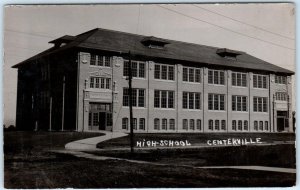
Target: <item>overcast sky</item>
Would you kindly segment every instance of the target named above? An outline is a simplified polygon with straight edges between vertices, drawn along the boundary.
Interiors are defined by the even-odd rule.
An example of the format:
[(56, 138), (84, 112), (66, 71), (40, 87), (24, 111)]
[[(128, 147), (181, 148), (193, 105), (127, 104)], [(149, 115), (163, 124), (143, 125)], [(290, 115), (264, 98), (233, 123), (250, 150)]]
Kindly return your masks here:
[(217, 47), (229, 48), (246, 52), (261, 59), (284, 68), (295, 71), (295, 27), (294, 4), (272, 4), (199, 4), (195, 6), (191, 4), (171, 5), (75, 5), (39, 6), (11, 6), (5, 8), (4, 29), (4, 43), (5, 61), (3, 73), (4, 77), (4, 95), (3, 99), (4, 105), (4, 124), (15, 124), (16, 106), (17, 70), (10, 67), (32, 56), (52, 46), (47, 42), (64, 35), (77, 35), (86, 31), (97, 27), (139, 34), (144, 35), (148, 35), (170, 39), (194, 43)]

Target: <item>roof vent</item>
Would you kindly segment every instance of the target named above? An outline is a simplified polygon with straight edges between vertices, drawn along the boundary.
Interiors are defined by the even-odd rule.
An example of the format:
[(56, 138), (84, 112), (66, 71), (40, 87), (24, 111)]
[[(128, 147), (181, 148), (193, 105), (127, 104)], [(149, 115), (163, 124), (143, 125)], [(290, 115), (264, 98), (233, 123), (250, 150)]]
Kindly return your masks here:
[(74, 40), (76, 38), (73, 36), (66, 35), (64, 36), (63, 36), (54, 40), (53, 40), (48, 43), (51, 43), (55, 45), (55, 47), (59, 47), (64, 45)]
[(169, 42), (163, 39), (154, 37), (152, 36), (148, 37), (146, 37), (140, 42), (144, 45), (150, 48), (163, 49), (166, 44), (169, 44)]
[(216, 51), (216, 52), (219, 56), (227, 58), (231, 58), (236, 59), (236, 58), (238, 55), (242, 55), (244, 53), (240, 51), (232, 50), (224, 48), (221, 48)]

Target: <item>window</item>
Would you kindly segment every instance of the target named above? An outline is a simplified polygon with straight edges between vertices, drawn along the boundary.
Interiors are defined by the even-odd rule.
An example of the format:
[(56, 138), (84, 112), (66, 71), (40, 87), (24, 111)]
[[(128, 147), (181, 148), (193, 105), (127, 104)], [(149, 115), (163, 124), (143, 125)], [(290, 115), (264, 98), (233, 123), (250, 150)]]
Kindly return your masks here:
[[(145, 78), (145, 62), (135, 61), (131, 61), (131, 65), (132, 77), (141, 78)], [(127, 60), (124, 61), (123, 76), (129, 76), (129, 61)]]
[(91, 55), (90, 65), (96, 66), (111, 67), (111, 58), (108, 56), (104, 56), (92, 54)]
[(162, 119), (162, 130), (167, 130), (167, 119)]
[(268, 112), (267, 105), (268, 105), (267, 102), (267, 98), (265, 97), (253, 97), (254, 111), (255, 112)]
[(160, 120), (157, 118), (155, 118), (154, 121), (154, 130), (160, 130)]
[(137, 128), (137, 118), (133, 118), (133, 129), (136, 130)]
[(287, 93), (283, 92), (276, 92), (276, 100), (281, 101), (287, 101), (287, 97), (288, 97)]
[(191, 130), (195, 130), (195, 123), (194, 119), (190, 119), (190, 128)]
[(286, 84), (287, 82), (287, 77), (285, 76), (275, 76), (275, 83), (280, 84)]
[(122, 129), (127, 130), (128, 128), (128, 118), (122, 118)]
[(208, 109), (211, 110), (225, 110), (225, 95), (219, 94), (208, 94)]
[(199, 119), (197, 119), (197, 127), (196, 125), (197, 129), (197, 130), (201, 130), (202, 126), (201, 128), (201, 120)]
[(262, 132), (263, 128), (263, 121), (260, 121), (259, 124), (259, 130), (261, 130)]
[(248, 131), (248, 121), (246, 120), (244, 120), (244, 130)]
[(170, 66), (161, 64), (155, 64), (154, 77), (155, 79), (170, 80), (174, 80), (174, 66)]
[(238, 130), (240, 130), (241, 132), (242, 128), (242, 120), (238, 120)]
[(157, 108), (174, 108), (174, 91), (167, 91), (159, 90), (155, 90), (154, 93), (154, 107)]
[(183, 81), (188, 82), (193, 82), (200, 83), (201, 81), (201, 74), (200, 69), (196, 68), (191, 68), (183, 67)]
[[(145, 90), (143, 89), (132, 89), (132, 106), (135, 107), (145, 107)], [(127, 88), (123, 88), (123, 106), (129, 106), (129, 89)]]
[(232, 111), (247, 111), (247, 97), (245, 96), (234, 96), (236, 95), (232, 96)]
[(111, 78), (110, 80), (110, 78), (96, 77), (90, 77), (90, 88), (105, 89), (110, 89)]
[(90, 126), (92, 126), (92, 113), (89, 113), (88, 124)]
[(254, 121), (254, 130), (256, 130), (257, 132), (258, 128), (258, 121)]
[(227, 121), (223, 120), (221, 122), (221, 128), (222, 130), (226, 130), (226, 122)]
[(169, 129), (171, 130), (175, 130), (175, 119), (170, 119), (169, 122)]
[(219, 121), (220, 120), (215, 120), (215, 130), (219, 130), (220, 129), (220, 125), (218, 124), (220, 124)]
[(225, 73), (224, 71), (212, 70), (208, 70), (208, 83), (211, 84), (215, 84), (224, 85), (225, 83)]
[(188, 130), (188, 120), (187, 119), (183, 119), (183, 128), (184, 130)]
[(98, 124), (98, 113), (93, 113), (93, 126), (97, 126)]
[(236, 120), (232, 120), (232, 130), (236, 131)]
[(139, 129), (141, 130), (145, 130), (145, 118), (140, 118), (139, 121)]
[(268, 131), (268, 121), (265, 121), (265, 130)]
[(253, 74), (253, 88), (262, 88), (267, 89), (267, 76), (263, 75)]
[(245, 73), (236, 72), (232, 72), (232, 86), (236, 86), (247, 87), (247, 74)]
[(208, 128), (209, 130), (213, 130), (213, 120), (209, 120), (209, 124)]
[(188, 92), (183, 92), (183, 109), (200, 109), (201, 102), (200, 99), (200, 93)]

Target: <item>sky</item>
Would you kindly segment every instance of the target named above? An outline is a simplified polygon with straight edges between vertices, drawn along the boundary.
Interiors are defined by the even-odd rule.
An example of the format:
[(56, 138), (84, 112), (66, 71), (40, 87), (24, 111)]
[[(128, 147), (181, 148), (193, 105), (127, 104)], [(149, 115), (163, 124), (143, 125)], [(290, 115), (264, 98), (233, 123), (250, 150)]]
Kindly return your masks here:
[[(16, 108), (17, 70), (10, 67), (52, 46), (47, 42), (65, 35), (76, 35), (95, 28), (102, 28), (115, 30), (149, 36), (154, 36), (169, 39), (205, 45), (242, 51), (271, 63), (290, 70), (295, 71), (295, 13), (294, 4), (283, 3), (261, 4), (192, 4), (166, 5), (162, 4), (134, 5), (40, 5), (6, 6), (4, 12), (4, 51), (3, 82), (4, 124), (8, 125), (15, 124)], [(294, 100), (293, 110), (296, 104)]]

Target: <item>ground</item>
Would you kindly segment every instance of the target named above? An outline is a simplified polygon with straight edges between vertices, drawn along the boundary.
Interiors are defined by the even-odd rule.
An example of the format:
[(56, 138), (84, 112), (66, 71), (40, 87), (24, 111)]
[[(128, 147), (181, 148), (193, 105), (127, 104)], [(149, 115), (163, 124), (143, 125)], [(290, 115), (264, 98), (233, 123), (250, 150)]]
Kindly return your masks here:
[[(270, 166), (295, 167), (295, 150), (294, 145), (280, 145), (264, 147), (227, 147), (216, 148), (181, 150), (161, 150), (141, 152), (131, 155), (125, 151), (108, 151), (92, 153), (102, 155), (148, 161), (165, 164), (160, 166), (156, 165), (150, 165), (146, 163), (134, 163), (122, 160), (109, 159), (111, 160), (98, 161), (80, 158), (65, 154), (58, 154), (47, 152), (47, 150), (54, 149), (62, 149), (67, 142), (80, 139), (100, 135), (92, 133), (71, 133), (66, 132), (62, 133), (53, 133), (43, 132), (39, 133), (29, 132), (4, 132), (4, 146), (5, 160), (4, 167), (5, 171), (4, 176), (4, 188), (94, 188), (167, 187), (259, 187), (282, 186), (291, 186), (295, 184), (296, 174), (286, 173), (229, 169), (211, 169), (195, 168), (195, 166), (209, 165), (218, 163), (229, 164), (269, 164)], [(294, 139), (293, 135), (287, 135), (286, 137), (278, 136), (278, 139), (286, 140)], [(272, 139), (276, 140), (275, 135)]]

